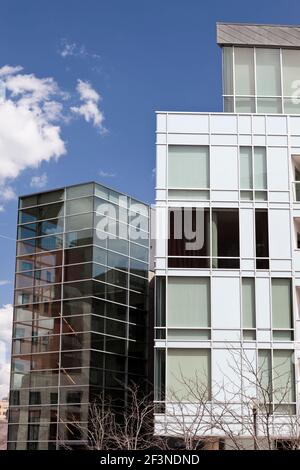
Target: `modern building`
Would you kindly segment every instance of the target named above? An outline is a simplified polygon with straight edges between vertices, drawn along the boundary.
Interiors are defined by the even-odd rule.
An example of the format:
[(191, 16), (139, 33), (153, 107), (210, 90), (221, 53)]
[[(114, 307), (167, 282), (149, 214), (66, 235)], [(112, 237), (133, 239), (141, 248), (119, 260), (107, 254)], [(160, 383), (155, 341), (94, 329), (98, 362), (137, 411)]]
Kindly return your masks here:
[(133, 382), (141, 384), (148, 375), (147, 353), (149, 242), (149, 206), (94, 182), (47, 192), (21, 197), (19, 203), (12, 353), (8, 441), (8, 449), (56, 449), (63, 445), (80, 446), (86, 437), (72, 423), (87, 424), (89, 404), (100, 396), (112, 400), (113, 405), (123, 410), (126, 405), (127, 385)]
[(267, 428), (272, 438), (289, 440), (300, 424), (294, 420), (299, 416), (300, 330), (300, 105), (300, 27), (229, 24), (217, 24), (217, 41), (222, 50), (224, 113), (166, 111), (157, 113), (156, 232), (155, 274), (156, 278), (155, 371), (156, 412), (155, 419), (157, 434), (183, 437), (185, 432), (214, 439), (227, 438), (231, 433), (242, 438), (266, 437)]

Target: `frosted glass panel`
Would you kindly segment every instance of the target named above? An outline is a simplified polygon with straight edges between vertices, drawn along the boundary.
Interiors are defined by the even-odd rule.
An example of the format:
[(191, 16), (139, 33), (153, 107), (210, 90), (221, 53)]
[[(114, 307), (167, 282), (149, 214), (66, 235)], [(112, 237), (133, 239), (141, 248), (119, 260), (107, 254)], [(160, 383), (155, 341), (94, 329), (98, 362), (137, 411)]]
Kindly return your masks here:
[(207, 392), (207, 398), (210, 398), (211, 378), (210, 350), (205, 349), (168, 349), (167, 368), (167, 385), (169, 398), (187, 400), (187, 401), (196, 400), (191, 393), (197, 383), (199, 390), (202, 386)]
[(168, 295), (167, 299), (168, 307), (168, 327), (210, 327), (210, 287), (209, 278), (181, 277), (175, 277), (173, 278), (169, 278), (168, 285)]
[(283, 74), (283, 92), (284, 96), (293, 96), (296, 89), (299, 89), (300, 71), (300, 50), (282, 50)]
[(237, 97), (235, 103), (235, 112), (240, 113), (254, 113), (255, 111), (255, 100), (252, 98), (247, 98)]
[(170, 145), (168, 152), (168, 183), (169, 187), (180, 188), (209, 188), (209, 152), (207, 146), (192, 146)]
[(285, 99), (284, 102), (284, 113), (287, 114), (300, 114), (300, 99), (298, 98), (296, 99)]
[(231, 47), (224, 47), (223, 50), (223, 73), (224, 87), (223, 94), (226, 95), (233, 95), (233, 48)]
[(169, 329), (168, 332), (168, 339), (172, 341), (201, 341), (210, 340), (210, 330), (198, 329)]
[(291, 286), (290, 279), (272, 279), (272, 312), (273, 328), (292, 328), (291, 295)]
[(235, 48), (235, 95), (254, 95), (254, 48)]
[(279, 49), (269, 49), (257, 48), (256, 51), (256, 74), (257, 92), (256, 92), (258, 96), (281, 96), (280, 68), (280, 53)]
[(240, 185), (241, 189), (252, 189), (253, 187), (252, 161), (252, 151), (251, 147), (240, 147)]
[(257, 101), (257, 113), (275, 114), (282, 113), (282, 102), (281, 98), (258, 98)]
[(243, 278), (242, 281), (242, 298), (243, 320), (243, 328), (255, 328), (255, 286), (253, 278)]
[(255, 189), (267, 189), (267, 184), (266, 155), (266, 151), (265, 147), (255, 147), (254, 150), (254, 185)]
[(273, 353), (273, 377), (274, 399), (275, 402), (284, 402), (286, 403), (295, 401), (295, 393), (294, 372), (294, 368), (292, 358), (292, 352), (287, 350), (275, 350)]
[(259, 350), (258, 353), (258, 371), (257, 369), (258, 382), (260, 385), (258, 388), (259, 397), (265, 405), (269, 400), (271, 403), (271, 390), (272, 378), (271, 355), (271, 351), (268, 349), (264, 350)]

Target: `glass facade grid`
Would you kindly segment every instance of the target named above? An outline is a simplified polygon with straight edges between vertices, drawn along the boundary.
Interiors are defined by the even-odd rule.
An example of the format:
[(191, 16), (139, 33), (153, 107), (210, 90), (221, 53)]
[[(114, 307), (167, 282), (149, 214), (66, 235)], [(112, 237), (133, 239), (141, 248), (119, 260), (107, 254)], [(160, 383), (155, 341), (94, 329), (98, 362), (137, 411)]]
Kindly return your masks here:
[[(125, 387), (129, 376), (139, 381), (146, 377), (146, 342), (149, 241), (149, 211), (147, 206), (107, 188), (91, 183), (53, 192), (21, 198), (19, 206), (13, 347), (10, 402), (11, 412), (9, 438), (11, 447), (22, 448), (23, 442), (27, 448), (45, 448), (58, 445), (59, 421), (87, 420), (87, 404), (104, 390), (107, 396), (111, 395), (117, 404), (126, 401)], [(101, 210), (99, 203), (110, 208), (110, 213)], [(99, 221), (104, 230), (97, 232)], [(81, 436), (74, 440), (80, 442)]]

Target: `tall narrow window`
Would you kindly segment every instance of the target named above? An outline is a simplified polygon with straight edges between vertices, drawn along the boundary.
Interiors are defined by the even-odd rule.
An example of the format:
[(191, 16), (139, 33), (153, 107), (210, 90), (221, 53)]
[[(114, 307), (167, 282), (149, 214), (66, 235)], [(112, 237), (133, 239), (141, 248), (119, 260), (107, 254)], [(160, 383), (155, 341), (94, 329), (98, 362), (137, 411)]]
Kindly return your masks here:
[(233, 91), (233, 48), (231, 47), (223, 47), (223, 94), (232, 96), (234, 94)]
[(239, 268), (239, 211), (236, 209), (213, 209), (212, 214), (212, 264), (214, 268)]
[(257, 209), (255, 211), (255, 232), (256, 238), (256, 269), (269, 269), (269, 253), (268, 230), (268, 214), (267, 210)]
[(170, 145), (168, 148), (168, 185), (171, 197), (176, 199), (177, 191), (179, 190), (178, 197), (188, 196), (185, 190), (192, 190), (196, 191), (196, 197), (201, 195), (201, 191), (203, 191), (203, 197), (207, 199), (209, 184), (209, 148), (206, 146), (194, 146)]
[(267, 181), (266, 158), (266, 147), (240, 147), (240, 179), (241, 199), (248, 200), (252, 200), (254, 196), (256, 200), (267, 200)]
[(242, 307), (243, 329), (243, 336), (244, 340), (256, 340), (256, 333), (255, 329), (256, 325), (255, 310), (255, 282), (254, 278), (242, 278)]
[(169, 399), (177, 401), (194, 401), (193, 391), (196, 387), (203, 395), (207, 399), (211, 399), (211, 357), (210, 350), (197, 348), (199, 349), (168, 349), (167, 372), (167, 391)]
[(165, 362), (166, 353), (165, 349), (156, 349), (155, 352), (155, 392), (154, 390), (155, 396), (155, 400), (158, 401), (163, 401), (165, 398), (165, 379), (166, 381), (165, 372), (165, 366), (166, 360)]
[(263, 349), (258, 351), (257, 377), (258, 387), (258, 397), (261, 403), (261, 405), (267, 407), (267, 409), (263, 409), (263, 414), (270, 410), (269, 409), (273, 400), (272, 393), (272, 372), (271, 349)]
[(280, 413), (293, 414), (295, 406), (293, 404), (295, 401), (295, 382), (293, 358), (293, 351), (287, 350), (275, 350), (273, 353), (273, 388), (274, 412)]
[(252, 151), (252, 147), (240, 147), (240, 177), (241, 199), (253, 200), (253, 172)]
[[(200, 268), (206, 268), (210, 266), (210, 230), (209, 209), (195, 208), (172, 208), (169, 212), (169, 218), (168, 263), (169, 267)], [(190, 243), (194, 241), (196, 243)], [(197, 238), (192, 238), (197, 236)]]
[(278, 341), (289, 341), (293, 339), (292, 320), (292, 302), (291, 279), (286, 279), (276, 278), (272, 280), (272, 312), (273, 334), (273, 340)]
[(282, 95), (281, 94), (280, 67), (280, 49), (272, 49), (256, 48), (256, 72), (257, 94), (259, 96), (269, 96), (273, 97)]
[[(167, 322), (169, 330), (168, 333), (171, 338), (178, 339), (191, 339), (190, 333), (194, 333), (192, 339), (205, 339), (209, 339), (210, 315), (210, 282), (209, 278), (195, 277), (170, 277), (168, 281), (168, 301)], [(187, 328), (193, 328), (192, 332)]]
[(266, 160), (266, 151), (265, 147), (254, 147), (254, 179), (255, 199), (266, 200), (267, 198), (266, 189), (267, 191), (267, 183)]
[(155, 280), (156, 284), (156, 306), (155, 335), (156, 339), (165, 339), (165, 335), (166, 333), (165, 329), (166, 325), (166, 278), (157, 276)]
[(235, 95), (243, 95), (250, 96), (255, 94), (254, 91), (254, 48), (235, 48)]

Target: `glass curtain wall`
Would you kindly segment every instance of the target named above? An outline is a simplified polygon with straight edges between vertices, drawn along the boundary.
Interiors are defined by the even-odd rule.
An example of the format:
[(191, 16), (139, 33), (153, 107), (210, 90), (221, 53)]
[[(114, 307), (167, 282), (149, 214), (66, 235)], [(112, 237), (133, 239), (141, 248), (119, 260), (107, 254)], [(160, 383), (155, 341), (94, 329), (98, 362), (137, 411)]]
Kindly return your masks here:
[(84, 423), (88, 422), (88, 404), (103, 395), (111, 399), (116, 408), (126, 405), (126, 385), (131, 382), (139, 383), (146, 377), (146, 342), (148, 294), (149, 216), (147, 206), (104, 187), (93, 183), (71, 187), (58, 191), (21, 198), (19, 207), (12, 359), (8, 444), (10, 449), (56, 449), (60, 441), (67, 441), (76, 447), (86, 436), (77, 434), (72, 427), (72, 422), (76, 421)]

